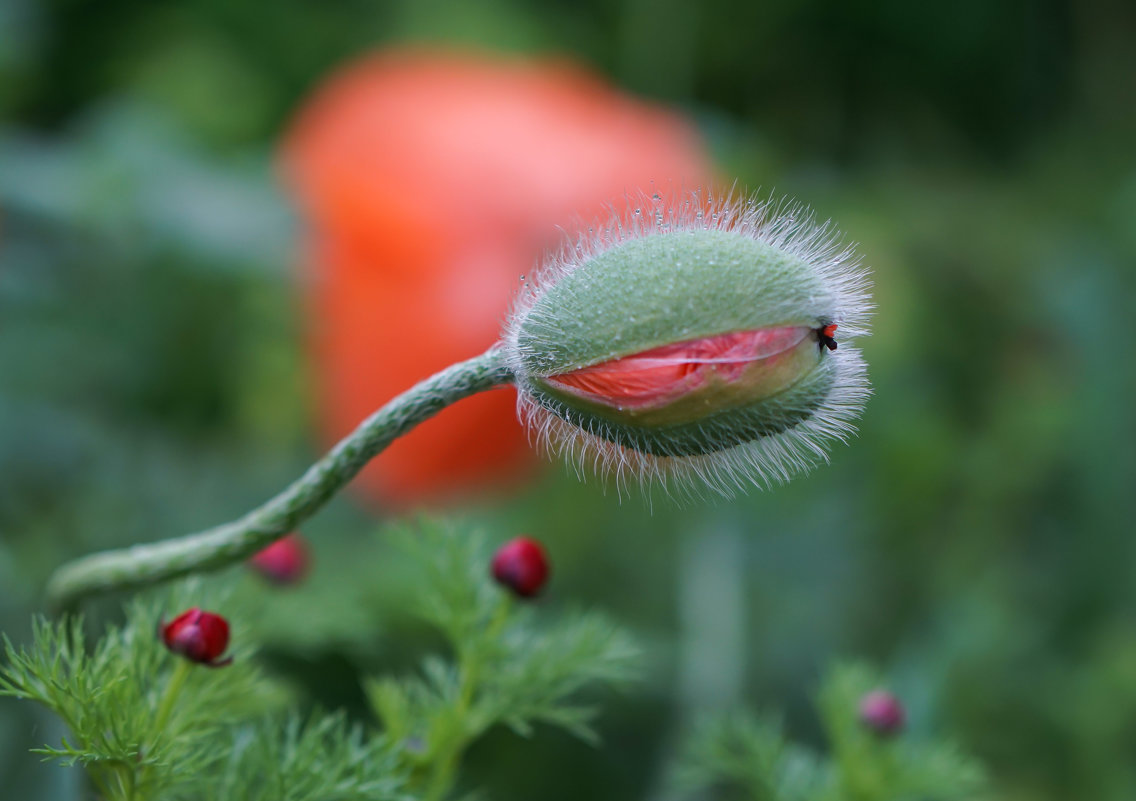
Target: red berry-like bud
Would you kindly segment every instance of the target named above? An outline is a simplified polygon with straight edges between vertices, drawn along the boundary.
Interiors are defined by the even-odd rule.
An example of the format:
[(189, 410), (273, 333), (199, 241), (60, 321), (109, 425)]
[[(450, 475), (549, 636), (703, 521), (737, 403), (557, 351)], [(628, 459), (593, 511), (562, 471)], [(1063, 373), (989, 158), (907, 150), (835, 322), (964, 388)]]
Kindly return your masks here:
[(527, 537), (518, 537), (504, 544), (496, 553), (492, 561), (492, 574), (497, 582), (513, 591), (519, 597), (530, 598), (538, 594), (546, 583), (549, 573), (549, 567), (546, 553), (539, 542)]
[(167, 624), (160, 624), (161, 638), (168, 649), (183, 656), (192, 661), (212, 667), (220, 667), (230, 663), (232, 658), (219, 660), (229, 643), (229, 626), (227, 621), (219, 615), (201, 610), (195, 607), (184, 612)]
[(876, 690), (864, 696), (860, 702), (859, 711), (860, 720), (867, 727), (878, 735), (889, 736), (898, 733), (904, 726), (906, 717), (904, 708), (898, 699), (890, 693), (884, 690)]
[(310, 564), (309, 548), (299, 534), (294, 533), (285, 536), (257, 553), (249, 561), (249, 565), (268, 580), (276, 584), (285, 585), (297, 583), (307, 574)]

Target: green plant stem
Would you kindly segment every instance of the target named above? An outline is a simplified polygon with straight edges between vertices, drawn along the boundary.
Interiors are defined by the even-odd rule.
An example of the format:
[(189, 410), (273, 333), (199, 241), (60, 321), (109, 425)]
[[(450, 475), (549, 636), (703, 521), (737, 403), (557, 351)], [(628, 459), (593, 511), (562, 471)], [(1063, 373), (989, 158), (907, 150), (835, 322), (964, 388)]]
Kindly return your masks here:
[[(188, 659), (175, 657), (176, 664), (168, 680), (153, 721), (152, 736), (153, 740), (162, 737), (183, 687), (194, 666)], [(125, 786), (122, 797), (126, 801), (136, 801), (138, 787), (145, 785), (147, 766), (144, 765), (133, 769), (128, 765), (126, 771)], [(120, 784), (124, 783), (121, 776)]]
[(461, 752), (461, 748), (454, 748), (449, 750), (440, 758), (424, 797), (425, 801), (442, 801), (453, 786)]
[(178, 657), (176, 666), (171, 676), (164, 693), (154, 721), (154, 733), (159, 736), (167, 724), (179, 694), (192, 668), (191, 661)]
[[(447, 744), (439, 756), (424, 797), (425, 801), (442, 801), (453, 787), (461, 757), (470, 741), (481, 732), (465, 729), (465, 720), (474, 700), (474, 696), (481, 677), (483, 657), (483, 648), (476, 646), (462, 650), (460, 658), (461, 681), (456, 705), (453, 711), (453, 720), (464, 729)], [(492, 644), (500, 635), (508, 619), (512, 605), (511, 600), (506, 594), (502, 594), (483, 636), (477, 645)]]
[(136, 796), (137, 782), (134, 772), (128, 768), (124, 768), (120, 782), (122, 793), (122, 798), (126, 801), (135, 801)]
[(59, 567), (49, 581), (46, 592), (49, 605), (58, 612), (72, 611), (83, 598), (105, 592), (141, 587), (192, 573), (215, 571), (243, 560), (294, 529), (297, 524), (314, 514), (372, 459), (398, 437), (461, 398), (511, 382), (512, 375), (502, 360), (497, 345), (478, 357), (453, 365), (416, 385), (375, 412), (285, 490), (236, 521), (179, 538), (90, 555)]
[(99, 797), (111, 801), (134, 801), (135, 795), (135, 781), (133, 771), (129, 766), (119, 762), (112, 762), (104, 765), (103, 770), (97, 771), (93, 768), (88, 775), (92, 784), (99, 793)]

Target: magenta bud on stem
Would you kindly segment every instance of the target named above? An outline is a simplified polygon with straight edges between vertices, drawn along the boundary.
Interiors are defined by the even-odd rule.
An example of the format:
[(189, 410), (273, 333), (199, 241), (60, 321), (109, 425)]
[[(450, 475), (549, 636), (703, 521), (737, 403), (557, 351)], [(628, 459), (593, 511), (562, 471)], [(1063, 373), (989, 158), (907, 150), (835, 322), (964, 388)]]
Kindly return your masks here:
[(862, 698), (859, 708), (859, 716), (861, 721), (865, 726), (878, 735), (889, 736), (896, 734), (904, 727), (906, 716), (904, 708), (899, 700), (890, 692), (883, 690), (876, 690), (869, 693)]
[(249, 566), (270, 582), (279, 585), (290, 585), (300, 582), (307, 574), (310, 567), (310, 554), (307, 544), (299, 534), (293, 532), (278, 540), (249, 558)]
[(549, 574), (549, 566), (545, 550), (538, 541), (525, 537), (518, 537), (501, 546), (493, 557), (491, 568), (495, 580), (521, 598), (531, 598), (537, 595), (546, 584)]
[(167, 623), (160, 624), (160, 635), (165, 646), (171, 651), (183, 656), (190, 661), (212, 667), (219, 667), (231, 664), (232, 658), (220, 659), (229, 644), (229, 625), (225, 617), (193, 607)]

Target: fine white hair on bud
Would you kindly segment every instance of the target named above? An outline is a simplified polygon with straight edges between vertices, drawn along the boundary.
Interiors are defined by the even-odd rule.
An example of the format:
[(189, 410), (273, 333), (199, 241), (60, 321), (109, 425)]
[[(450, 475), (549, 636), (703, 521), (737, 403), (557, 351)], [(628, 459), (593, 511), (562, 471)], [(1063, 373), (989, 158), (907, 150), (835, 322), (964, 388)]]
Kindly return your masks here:
[(613, 477), (620, 494), (635, 481), (695, 496), (705, 489), (728, 497), (751, 486), (782, 482), (826, 459), (830, 444), (847, 440), (870, 392), (863, 358), (850, 343), (867, 332), (870, 304), (868, 275), (855, 253), (829, 222), (818, 224), (810, 210), (788, 201), (706, 196), (695, 192), (669, 202), (658, 195), (633, 197), (604, 224), (582, 227), (525, 282), (506, 324), (503, 347), (518, 389), (518, 413), (541, 448), (568, 458), (582, 478), (591, 472)]

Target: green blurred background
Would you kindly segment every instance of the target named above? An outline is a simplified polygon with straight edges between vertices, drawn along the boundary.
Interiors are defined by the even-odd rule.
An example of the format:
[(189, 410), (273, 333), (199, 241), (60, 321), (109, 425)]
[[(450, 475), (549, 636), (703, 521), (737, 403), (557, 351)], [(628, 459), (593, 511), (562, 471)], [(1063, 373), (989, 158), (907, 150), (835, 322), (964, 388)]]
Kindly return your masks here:
[[(294, 275), (295, 223), (273, 175), (273, 148), (301, 100), (344, 59), (400, 41), (454, 42), (497, 51), (567, 55), (626, 90), (686, 112), (708, 141), (721, 174), (799, 198), (840, 223), (873, 268), (878, 313), (865, 349), (875, 390), (856, 441), (835, 451), (832, 464), (777, 490), (723, 503), (648, 509), (553, 469), (518, 496), (462, 510), (461, 518), (503, 537), (523, 530), (548, 542), (557, 572), (549, 604), (599, 606), (634, 629), (648, 648), (651, 680), (635, 693), (607, 700), (600, 751), (547, 732), (530, 742), (496, 734), (471, 754), (470, 779), (498, 799), (656, 798), (679, 736), (696, 711), (740, 704), (783, 711), (791, 734), (820, 744), (809, 697), (830, 660), (849, 655), (881, 664), (908, 705), (914, 731), (950, 735), (988, 763), (1001, 800), (1136, 799), (1136, 372), (1131, 354), (1136, 291), (1136, 6), (1120, 0), (968, 0), (947, 4), (829, 0), (688, 3), (671, 0), (335, 2), (0, 0), (0, 629), (23, 640), (51, 568), (88, 550), (175, 534), (231, 518), (294, 478), (316, 453)], [(421, 637), (397, 621), (398, 587), (359, 555), (383, 561), (375, 519), (341, 498), (306, 527), (318, 561), (311, 582), (265, 612), (267, 657), (318, 701), (362, 711), (359, 672), (408, 664)], [(69, 798), (77, 779), (25, 751), (60, 734), (40, 711), (0, 699), (0, 785), (8, 798)]]

